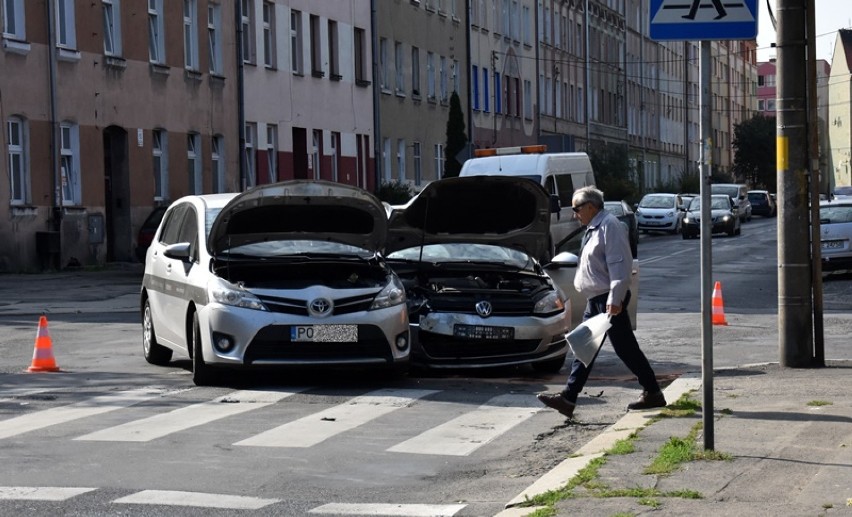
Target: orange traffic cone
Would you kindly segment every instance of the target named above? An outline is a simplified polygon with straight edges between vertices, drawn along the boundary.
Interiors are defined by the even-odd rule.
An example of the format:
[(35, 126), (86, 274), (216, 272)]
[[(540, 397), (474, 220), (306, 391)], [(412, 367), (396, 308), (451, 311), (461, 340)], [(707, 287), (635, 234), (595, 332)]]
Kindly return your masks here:
[(712, 296), (712, 325), (728, 325), (724, 315), (723, 302), (721, 290), (721, 283), (716, 280)]
[(56, 364), (52, 349), (52, 341), (48, 329), (46, 316), (42, 315), (39, 320), (38, 328), (32, 362), (27, 372), (55, 372), (60, 371)]

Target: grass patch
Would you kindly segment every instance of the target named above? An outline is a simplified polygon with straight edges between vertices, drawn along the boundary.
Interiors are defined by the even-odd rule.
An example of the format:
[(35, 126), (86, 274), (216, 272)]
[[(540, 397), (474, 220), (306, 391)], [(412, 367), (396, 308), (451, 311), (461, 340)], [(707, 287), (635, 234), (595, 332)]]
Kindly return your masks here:
[(639, 499), (638, 504), (651, 507), (652, 508), (659, 508), (660, 504), (659, 500), (658, 500), (654, 498), (643, 498)]
[(694, 416), (701, 408), (701, 403), (692, 397), (692, 392), (688, 392), (683, 394), (674, 402), (661, 409), (658, 415), (651, 420), (651, 423), (663, 418), (680, 418)]
[(627, 438), (616, 441), (614, 445), (607, 451), (607, 454), (612, 455), (626, 455), (635, 452), (635, 441), (638, 437), (638, 434), (634, 432), (630, 434)]
[(672, 437), (663, 445), (654, 461), (644, 470), (644, 474), (669, 475), (683, 463), (690, 461), (703, 460), (722, 460), (726, 461), (732, 459), (729, 454), (713, 450), (706, 450), (700, 449), (697, 443), (697, 436), (704, 426), (700, 422), (693, 426), (686, 438)]
[(815, 407), (819, 407), (823, 406), (832, 405), (833, 403), (829, 401), (819, 400), (812, 400), (807, 403), (808, 406)]

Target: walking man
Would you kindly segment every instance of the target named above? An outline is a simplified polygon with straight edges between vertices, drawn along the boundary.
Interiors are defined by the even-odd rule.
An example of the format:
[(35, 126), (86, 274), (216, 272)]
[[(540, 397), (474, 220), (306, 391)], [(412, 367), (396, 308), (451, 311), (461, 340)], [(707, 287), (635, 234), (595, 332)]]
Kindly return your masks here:
[[(627, 309), (631, 294), (629, 290), (632, 268), (632, 257), (627, 230), (617, 218), (605, 210), (603, 193), (594, 186), (579, 188), (573, 195), (572, 204), (574, 215), (587, 228), (580, 254), (580, 260), (574, 280), (575, 289), (587, 298), (584, 320), (604, 312), (609, 313), (611, 326), (607, 335), (617, 355), (636, 377), (644, 390), (639, 400), (628, 405), (628, 409), (636, 410), (666, 407), (666, 401), (647, 358), (641, 350), (633, 332)], [(594, 358), (586, 367), (579, 359), (574, 358), (565, 388), (560, 392), (544, 392), (537, 395), (538, 399), (548, 407), (555, 409), (568, 418), (572, 418), (578, 398), (587, 380), (594, 363)]]

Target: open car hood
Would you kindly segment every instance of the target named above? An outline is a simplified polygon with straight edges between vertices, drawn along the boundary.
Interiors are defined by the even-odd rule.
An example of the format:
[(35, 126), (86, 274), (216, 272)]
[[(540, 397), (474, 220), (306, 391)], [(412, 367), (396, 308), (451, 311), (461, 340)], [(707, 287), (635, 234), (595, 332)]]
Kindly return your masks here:
[(448, 243), (470, 243), (491, 244), (520, 250), (535, 258), (545, 256), (548, 251), (550, 216), (550, 198), (546, 191), (538, 184), (528, 179), (502, 176), (472, 176), (447, 178), (432, 182), (402, 210), (393, 211), (390, 218), (386, 251), (388, 253), (421, 245)]
[(384, 246), (387, 228), (387, 218), (384, 206), (374, 195), (360, 188), (344, 184), (317, 180), (293, 180), (255, 187), (237, 196), (226, 205), (213, 222), (208, 239), (208, 246), (214, 256), (233, 247), (259, 242), (281, 240), (313, 240), (334, 242), (354, 246), (376, 252)]

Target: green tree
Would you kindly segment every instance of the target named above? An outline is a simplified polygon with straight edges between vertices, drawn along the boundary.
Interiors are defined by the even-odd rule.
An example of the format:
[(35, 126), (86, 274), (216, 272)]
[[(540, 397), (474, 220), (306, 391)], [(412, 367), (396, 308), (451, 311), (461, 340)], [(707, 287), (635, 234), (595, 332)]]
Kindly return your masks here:
[(734, 156), (734, 162), (732, 170), (737, 181), (747, 183), (753, 188), (764, 188), (772, 192), (776, 191), (777, 175), (775, 159), (776, 155), (776, 136), (777, 132), (775, 119), (761, 115), (757, 115), (752, 118), (735, 125), (733, 142)]
[(627, 145), (599, 144), (593, 146), (588, 152), (596, 178), (596, 187), (603, 191), (606, 200), (624, 200), (632, 203), (638, 201), (640, 192), (638, 187), (632, 179), (632, 171), (630, 165)]
[(458, 177), (462, 166), (455, 157), (464, 149), (467, 143), (464, 118), (458, 93), (454, 91), (451, 96), (449, 113), (446, 131), (445, 162), (443, 177)]

